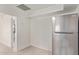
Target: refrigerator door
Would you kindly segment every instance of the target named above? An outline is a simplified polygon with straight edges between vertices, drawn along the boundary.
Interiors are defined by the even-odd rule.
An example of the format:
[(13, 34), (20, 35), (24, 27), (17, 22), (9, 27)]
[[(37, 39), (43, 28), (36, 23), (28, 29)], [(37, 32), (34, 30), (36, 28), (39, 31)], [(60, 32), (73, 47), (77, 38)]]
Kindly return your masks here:
[(78, 40), (76, 36), (77, 35), (71, 34), (55, 34), (53, 40), (54, 38), (53, 43), (53, 54), (56, 55), (77, 55), (78, 53)]
[(78, 15), (76, 14), (72, 14), (74, 15), (69, 15), (57, 16), (53, 18), (55, 22), (53, 24), (53, 41), (52, 45), (53, 43), (52, 47), (53, 51), (52, 50), (53, 54), (60, 55), (77, 55), (78, 53)]
[(77, 21), (78, 17), (75, 13), (74, 15), (64, 15), (55, 17), (55, 25), (54, 29), (55, 27), (54, 32), (73, 32), (77, 31), (75, 27), (77, 27), (77, 25), (78, 19)]

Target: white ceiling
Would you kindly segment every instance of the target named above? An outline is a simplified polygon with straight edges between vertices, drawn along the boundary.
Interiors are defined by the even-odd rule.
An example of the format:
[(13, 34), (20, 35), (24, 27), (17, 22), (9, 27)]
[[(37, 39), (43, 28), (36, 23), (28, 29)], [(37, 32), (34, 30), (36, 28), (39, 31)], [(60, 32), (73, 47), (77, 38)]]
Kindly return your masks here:
[[(28, 7), (32, 9), (30, 10), (28, 10), (26, 11), (37, 10), (49, 7), (57, 5), (55, 4), (24, 4)], [(78, 4), (64, 4), (64, 10), (69, 10), (76, 9), (77, 5)]]
[(50, 7), (55, 5), (57, 4), (26, 4), (26, 7), (27, 5), (30, 9), (31, 7), (31, 10), (38, 10), (44, 8)]
[(77, 8), (78, 4), (64, 4), (64, 10), (73, 10)]
[[(28, 10), (27, 11), (24, 11), (16, 7), (18, 4), (2, 4), (0, 5), (0, 12), (3, 12), (8, 14), (15, 15), (17, 14), (17, 15), (20, 15), (20, 14), (31, 14), (31, 12), (36, 11), (38, 10), (37, 14), (39, 12), (39, 9), (43, 9), (43, 10), (46, 10), (47, 9), (47, 7), (51, 7), (52, 6), (52, 8), (49, 8), (52, 9), (52, 8), (57, 8), (55, 7), (56, 4), (25, 4), (27, 6), (32, 9), (31, 10), (29, 10), (29, 12), (27, 12)], [(75, 5), (73, 4), (71, 5), (71, 4), (66, 4), (66, 5), (64, 5), (64, 10), (62, 10), (64, 14), (64, 11), (72, 11), (72, 10), (75, 10), (77, 8), (77, 5)], [(49, 12), (49, 9), (48, 9)], [(59, 12), (60, 13), (60, 11)], [(44, 9), (43, 8), (44, 8)], [(46, 9), (45, 8), (46, 8)], [(30, 13), (29, 13), (30, 12)], [(57, 12), (58, 13), (58, 12)]]

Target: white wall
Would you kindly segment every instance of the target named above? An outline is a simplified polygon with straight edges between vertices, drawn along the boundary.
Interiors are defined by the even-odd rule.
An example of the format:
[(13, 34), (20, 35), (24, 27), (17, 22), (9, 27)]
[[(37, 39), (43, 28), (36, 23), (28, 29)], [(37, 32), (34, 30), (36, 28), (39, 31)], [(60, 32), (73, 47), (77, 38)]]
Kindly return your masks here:
[[(63, 5), (59, 5), (61, 4), (57, 5), (51, 6), (50, 7), (42, 9), (35, 11), (31, 12), (33, 11), (31, 11), (29, 16), (31, 17), (31, 24), (30, 22), (31, 26), (31, 28), (30, 26), (31, 30), (30, 34), (31, 36), (30, 35), (31, 39), (31, 45), (32, 45), (39, 48), (47, 50), (50, 50), (51, 52), (52, 48), (52, 14), (51, 13), (59, 11), (62, 11), (63, 9)], [(54, 7), (55, 7), (55, 8), (54, 9)]]
[[(56, 5), (56, 6), (53, 6), (57, 8), (51, 8), (50, 6), (49, 8), (46, 8), (40, 11), (39, 10), (36, 12), (33, 11), (33, 13), (31, 13), (28, 15), (29, 12), (28, 13), (27, 12), (26, 13), (20, 10), (19, 10), (16, 12), (18, 16), (18, 21), (17, 22), (18, 22), (17, 26), (18, 28), (17, 31), (18, 31), (18, 33), (17, 36), (19, 36), (17, 37), (18, 38), (18, 47), (20, 51), (20, 49), (22, 49), (31, 45), (31, 42), (33, 41), (35, 46), (35, 45), (41, 48), (47, 49), (48, 50), (48, 49), (51, 50), (52, 44), (51, 43), (52, 43), (51, 38), (53, 37), (51, 35), (52, 32), (51, 31), (52, 29), (51, 29), (51, 25), (50, 24), (51, 24), (51, 20), (50, 17), (48, 17), (48, 15), (42, 18), (41, 18), (41, 20), (39, 18), (36, 18), (36, 20), (33, 23), (32, 22), (30, 23), (30, 19), (28, 18), (29, 15), (32, 15), (33, 16), (34, 15), (35, 16), (35, 15), (38, 15), (38, 12), (41, 15), (40, 12), (43, 12), (42, 14), (46, 14), (46, 11), (47, 13), (50, 13), (50, 12), (56, 12), (57, 11), (63, 10), (63, 5)], [(38, 24), (40, 28), (39, 30), (42, 30), (40, 31), (40, 36), (39, 36), (39, 32), (38, 31), (34, 33), (32, 33), (32, 35), (31, 34), (30, 31), (32, 30), (32, 31), (34, 30), (35, 32), (36, 30), (34, 30), (34, 28), (36, 29), (36, 27), (33, 28), (30, 28), (33, 26), (30, 27), (30, 25), (34, 24), (37, 25), (38, 22), (40, 23)], [(37, 39), (37, 36), (35, 36), (36, 37), (36, 39), (33, 38), (33, 36), (32, 36), (34, 34), (39, 36), (38, 39)], [(45, 39), (47, 42), (44, 43)], [(36, 39), (38, 40), (38, 42), (36, 42)], [(36, 43), (39, 43), (38, 45)], [(16, 10), (18, 9), (16, 8)], [(43, 23), (45, 24), (43, 25)], [(37, 33), (37, 34), (35, 34), (35, 33)], [(44, 28), (44, 27), (46, 27)], [(47, 17), (47, 18), (46, 17)], [(38, 20), (39, 20), (39, 21)], [(32, 23), (32, 24), (31, 24)], [(35, 23), (36, 23), (36, 24)], [(41, 23), (41, 24), (40, 24)], [(42, 27), (41, 27), (42, 26)], [(42, 28), (42, 29), (41, 29)], [(30, 35), (31, 35), (31, 36)], [(40, 40), (40, 41), (39, 41)], [(36, 42), (36, 43), (35, 42)]]
[(1, 43), (9, 47), (11, 47), (11, 16), (4, 14), (0, 14), (0, 43)]
[(29, 46), (30, 46), (30, 36), (29, 38), (30, 35), (29, 30), (30, 32), (29, 26), (30, 28), (29, 23), (29, 19), (25, 17), (23, 19), (23, 15), (22, 17), (17, 18), (20, 19), (16, 22), (18, 22), (17, 29), (17, 33), (18, 45), (18, 50), (20, 50)]
[(19, 50), (29, 46), (30, 45), (29, 41), (30, 43), (29, 39), (30, 41), (29, 36), (30, 36), (29, 33), (29, 19), (26, 17), (28, 17), (27, 13), (26, 13), (23, 11), (17, 8), (16, 7), (15, 5), (11, 4), (4, 4), (0, 5), (0, 12), (3, 13), (11, 15), (17, 17), (17, 28), (18, 26), (17, 31), (17, 47)]
[[(33, 39), (36, 43), (34, 44), (38, 43), (36, 42), (37, 37), (35, 36), (36, 37), (35, 40), (32, 35), (34, 34), (33, 32), (31, 36), (32, 36), (32, 38), (31, 38), (29, 32), (30, 34), (30, 29), (35, 31), (34, 28), (31, 28), (30, 25), (31, 24), (29, 18), (27, 18), (30, 14), (30, 16), (35, 16), (48, 13), (55, 12), (63, 9), (63, 5), (59, 5), (53, 6), (43, 9), (35, 11), (30, 12), (26, 12), (23, 11), (15, 7), (17, 6), (13, 5), (7, 4), (3, 5), (4, 4), (0, 5), (0, 12), (4, 13), (14, 16), (18, 17), (17, 18), (17, 47), (19, 50), (24, 48), (30, 45), (30, 39), (32, 39), (33, 42)], [(49, 49), (47, 48), (51, 49), (50, 44), (51, 46), (50, 40), (51, 42), (51, 32), (50, 34), (51, 30), (50, 28), (52, 27), (49, 27), (51, 23), (50, 24), (51, 20), (47, 20), (49, 19), (49, 17), (45, 18), (46, 17), (42, 18), (41, 19), (41, 20), (38, 19), (37, 21), (37, 19), (33, 21), (32, 25), (33, 23), (33, 26), (35, 22), (36, 24), (35, 25), (37, 25), (38, 22), (40, 24), (38, 24), (40, 27), (38, 30), (40, 31), (40, 36), (38, 31), (37, 30), (37, 34), (34, 35), (39, 35), (38, 40), (39, 41), (40, 39), (40, 42), (38, 42), (40, 44), (36, 45), (45, 49)], [(50, 42), (45, 42), (45, 44), (43, 44), (45, 40), (48, 41)], [(42, 28), (44, 29), (39, 29)], [(29, 13), (29, 15), (27, 14)], [(44, 26), (43, 24), (44, 22)], [(54, 7), (56, 8), (53, 8)], [(35, 28), (36, 30), (36, 27)]]
[(39, 17), (41, 16), (37, 17), (35, 17), (31, 19), (31, 44), (36, 47), (47, 50), (51, 50), (52, 48), (52, 20), (51, 16), (45, 15), (43, 16)]

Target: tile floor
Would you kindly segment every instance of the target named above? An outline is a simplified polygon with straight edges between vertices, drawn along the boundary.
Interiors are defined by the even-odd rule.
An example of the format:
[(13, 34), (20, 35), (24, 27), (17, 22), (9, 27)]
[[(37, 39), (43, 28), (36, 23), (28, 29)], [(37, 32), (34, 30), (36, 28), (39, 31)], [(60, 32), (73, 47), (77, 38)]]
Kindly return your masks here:
[(41, 49), (31, 46), (22, 50), (18, 52), (13, 52), (12, 49), (0, 43), (0, 55), (51, 55), (51, 52), (46, 50)]

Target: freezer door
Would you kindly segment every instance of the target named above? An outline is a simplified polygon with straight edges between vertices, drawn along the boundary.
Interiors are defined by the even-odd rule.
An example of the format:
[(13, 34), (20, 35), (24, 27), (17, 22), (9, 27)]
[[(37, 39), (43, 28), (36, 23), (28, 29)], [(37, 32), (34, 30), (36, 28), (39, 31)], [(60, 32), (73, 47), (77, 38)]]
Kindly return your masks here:
[(52, 49), (53, 47), (53, 55), (77, 55), (78, 53), (78, 43), (77, 34), (54, 34), (53, 43), (52, 47), (53, 45)]
[(77, 33), (78, 20), (78, 16), (75, 14), (71, 15), (64, 15), (55, 17), (55, 21), (54, 32), (75, 32), (76, 31)]

